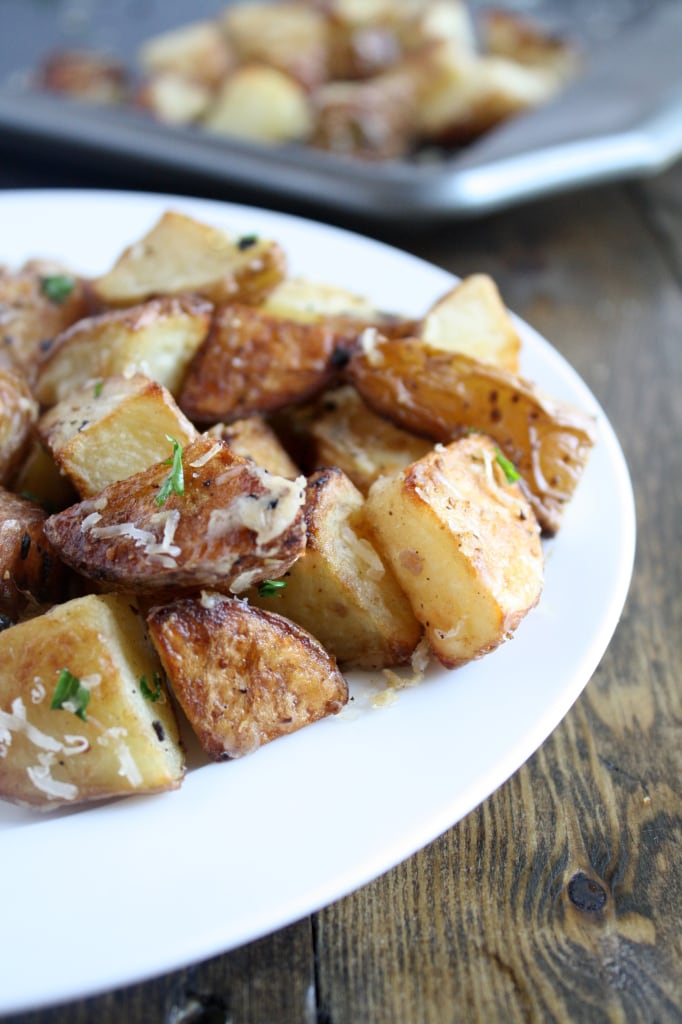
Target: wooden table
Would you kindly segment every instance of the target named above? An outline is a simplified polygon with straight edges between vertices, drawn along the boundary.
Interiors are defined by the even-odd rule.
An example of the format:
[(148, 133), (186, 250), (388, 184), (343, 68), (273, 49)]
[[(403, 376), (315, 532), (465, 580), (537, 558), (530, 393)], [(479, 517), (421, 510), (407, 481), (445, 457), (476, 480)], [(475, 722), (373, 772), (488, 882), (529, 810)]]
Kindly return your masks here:
[[(682, 1020), (680, 732), (682, 661), (682, 164), (654, 180), (551, 199), (472, 223), (446, 225), (438, 232), (372, 231), (458, 274), (481, 270), (494, 275), (508, 304), (539, 330), (571, 361), (602, 403), (622, 443), (633, 477), (638, 512), (638, 552), (631, 591), (620, 626), (597, 672), (566, 719), (524, 767), (479, 808), (427, 848), (376, 881), (317, 914), (243, 948), (150, 982), (66, 1006), (10, 1018), (13, 1024), (224, 1024), (422, 1024), (505, 1021), (669, 1022)], [(0, 185), (100, 185), (102, 181), (69, 170), (48, 173), (17, 163), (0, 167)]]

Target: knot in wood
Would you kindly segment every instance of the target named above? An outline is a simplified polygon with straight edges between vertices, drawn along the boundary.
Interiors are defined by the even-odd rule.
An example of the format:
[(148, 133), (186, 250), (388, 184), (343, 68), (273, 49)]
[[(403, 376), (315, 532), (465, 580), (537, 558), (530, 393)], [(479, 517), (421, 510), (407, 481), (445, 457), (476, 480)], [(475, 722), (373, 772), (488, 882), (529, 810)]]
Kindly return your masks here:
[(570, 901), (578, 910), (590, 913), (596, 913), (603, 909), (607, 901), (607, 893), (603, 886), (583, 872), (577, 872), (570, 880), (568, 884), (568, 896)]

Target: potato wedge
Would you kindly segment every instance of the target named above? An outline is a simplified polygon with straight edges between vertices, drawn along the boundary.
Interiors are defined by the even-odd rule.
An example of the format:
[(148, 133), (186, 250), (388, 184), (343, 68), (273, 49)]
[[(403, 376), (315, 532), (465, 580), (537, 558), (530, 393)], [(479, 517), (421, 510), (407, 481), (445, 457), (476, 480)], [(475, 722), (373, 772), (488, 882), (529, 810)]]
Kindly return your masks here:
[(65, 568), (44, 533), (44, 524), (47, 514), (39, 505), (11, 493), (0, 487), (0, 614), (15, 622), (22, 615), (25, 609), (53, 603), (60, 599), (65, 578)]
[(104, 489), (95, 499), (88, 499), (47, 519), (46, 532), (65, 562), (90, 579), (109, 582), (119, 588), (140, 593), (153, 593), (174, 587), (181, 589), (208, 587), (238, 593), (260, 580), (285, 572), (305, 548), (305, 526), (303, 518), (303, 479), (293, 482), (274, 475), (233, 453), (226, 442), (200, 436), (184, 449), (167, 447), (171, 458)]
[(112, 311), (81, 320), (56, 338), (44, 357), (37, 374), (35, 393), (41, 403), (46, 407), (68, 398), (74, 389), (106, 377), (122, 374), (141, 373), (157, 381), (173, 393), (178, 392), (190, 361), (208, 333), (213, 306), (197, 296), (159, 298), (121, 311)]
[(245, 756), (268, 742), (341, 710), (348, 698), (347, 686), (333, 659), (316, 640), (297, 625), (280, 616), (251, 607), (247, 603), (206, 592), (199, 598), (180, 600), (152, 610), (148, 618), (149, 633), (169, 677), (174, 692), (205, 752), (216, 761)]
[(31, 444), (33, 427), (38, 418), (38, 406), (24, 375), (5, 352), (0, 351), (0, 485), (7, 484), (19, 468)]
[(338, 339), (335, 330), (323, 323), (308, 324), (272, 316), (255, 308), (235, 304), (218, 307), (211, 331), (189, 368), (179, 400), (180, 406), (193, 422), (212, 424), (218, 421), (243, 418), (255, 413), (266, 413), (307, 399), (324, 389), (347, 358), (346, 349), (337, 347)]
[(59, 511), (78, 500), (78, 495), (69, 479), (61, 473), (50, 452), (47, 451), (38, 437), (34, 435), (26, 455), (16, 473), (12, 476), (9, 487), (11, 491), (39, 505), (49, 513)]
[(42, 353), (53, 337), (60, 333), (90, 312), (90, 303), (84, 281), (70, 269), (55, 261), (34, 260), (26, 262), (19, 271), (0, 270), (0, 349), (6, 348), (13, 359), (23, 370), (31, 384), (34, 380), (36, 369)]
[(432, 348), (461, 352), (483, 362), (488, 362), (514, 373), (518, 373), (521, 342), (511, 317), (504, 305), (495, 282), (486, 274), (474, 274), (463, 280), (433, 305), (426, 314), (417, 335)]
[(306, 140), (312, 130), (313, 114), (310, 99), (304, 87), (290, 75), (276, 68), (257, 64), (250, 64), (239, 68), (226, 78), (202, 120), (203, 127), (213, 134), (231, 136), (271, 144)]
[(140, 49), (138, 56), (140, 66), (145, 73), (152, 76), (169, 73), (211, 88), (217, 87), (234, 65), (234, 55), (217, 21), (201, 20), (168, 30), (146, 41)]
[(530, 502), (545, 533), (553, 534), (559, 529), (563, 507), (571, 499), (596, 439), (596, 426), (593, 417), (568, 403), (552, 399), (533, 384), (498, 367), (478, 361), (461, 353), (439, 351), (417, 339), (386, 340), (366, 331), (363, 346), (355, 351), (346, 370), (365, 401), (376, 411), (406, 429), (445, 443), (470, 430), (482, 431), (496, 440), (503, 452), (521, 474)]
[(298, 82), (308, 91), (327, 78), (327, 23), (323, 12), (312, 3), (286, 2), (260, 2), (244, 4), (229, 4), (222, 16), (222, 26), (229, 44), (242, 64), (257, 64), (277, 69)]
[(389, 475), (415, 461), (433, 447), (433, 442), (404, 430), (372, 411), (352, 386), (347, 386), (327, 392), (319, 401), (316, 412), (307, 428), (311, 442), (308, 457), (312, 466), (338, 466), (365, 495), (373, 482), (381, 475)]
[(94, 294), (105, 304), (116, 307), (134, 305), (156, 295), (175, 295), (187, 292), (197, 293), (214, 302), (235, 301), (257, 304), (286, 275), (286, 256), (277, 243), (251, 235), (234, 237), (226, 232), (169, 209), (140, 240), (124, 250), (110, 271), (93, 281)]
[(170, 393), (159, 384), (140, 374), (128, 377), (114, 376), (76, 389), (42, 416), (37, 428), (38, 434), (56, 462), (73, 484), (81, 498), (91, 497), (113, 482), (125, 479), (165, 458), (168, 452), (168, 436), (176, 439), (183, 447), (197, 437), (197, 431), (176, 405)]
[(393, 69), (366, 81), (334, 81), (321, 86), (315, 93), (315, 122), (310, 141), (314, 146), (339, 154), (374, 160), (398, 158), (408, 153), (415, 143), (415, 112), (417, 96), (413, 74)]
[(160, 71), (149, 77), (136, 93), (136, 106), (150, 113), (159, 121), (167, 124), (182, 125), (197, 122), (206, 114), (213, 100), (213, 91), (205, 84), (197, 82), (171, 71)]
[[(0, 632), (0, 794), (4, 799), (46, 810), (87, 801), (178, 788), (184, 773), (184, 760), (173, 710), (162, 677), (160, 663), (147, 641), (144, 620), (127, 596), (87, 596), (59, 605), (43, 615)], [(145, 686), (152, 700), (144, 698)]]
[(365, 513), (380, 551), (389, 562), (419, 621), (423, 624), (433, 653), (443, 665), (451, 669), (492, 651), (507, 639), (540, 597), (543, 579), (543, 558), (539, 527), (531, 508), (518, 484), (508, 482), (498, 462), (495, 442), (481, 435), (473, 435), (439, 447), (396, 475), (381, 478), (370, 488)]
[(228, 443), (233, 451), (245, 458), (249, 458), (272, 473), (292, 480), (300, 475), (300, 471), (280, 442), (276, 434), (264, 419), (257, 415), (228, 424), (216, 424), (206, 432), (207, 436), (218, 438)]
[(370, 540), (364, 518), (364, 500), (359, 491), (339, 469), (323, 469), (312, 475), (307, 485), (305, 511), (307, 535), (306, 551), (281, 580), (286, 586), (271, 593), (272, 588), (249, 591), (249, 600), (260, 607), (276, 610), (310, 631), (345, 668), (377, 669), (407, 662), (420, 639), (421, 628), (391, 569)]

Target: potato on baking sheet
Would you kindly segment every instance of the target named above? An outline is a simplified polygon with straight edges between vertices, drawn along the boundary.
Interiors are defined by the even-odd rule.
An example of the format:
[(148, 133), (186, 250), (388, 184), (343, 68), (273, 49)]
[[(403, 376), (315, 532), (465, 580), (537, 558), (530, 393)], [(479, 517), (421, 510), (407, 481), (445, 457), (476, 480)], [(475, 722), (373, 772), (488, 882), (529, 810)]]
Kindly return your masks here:
[(307, 457), (311, 466), (338, 466), (362, 493), (366, 494), (372, 483), (381, 475), (389, 475), (418, 459), (433, 447), (433, 442), (402, 429), (384, 417), (378, 415), (367, 406), (354, 387), (346, 386), (329, 391), (321, 396), (306, 428), (310, 440)]
[(63, 805), (178, 788), (184, 774), (184, 755), (179, 743), (177, 725), (157, 656), (147, 641), (144, 619), (128, 597), (119, 595), (88, 596), (56, 606), (45, 614), (0, 632), (0, 795), (5, 799), (47, 810)]
[(479, 360), (492, 363), (516, 374), (519, 370), (520, 338), (509, 313), (503, 303), (498, 289), (492, 278), (484, 274), (474, 274), (461, 281), (428, 310), (418, 331), (418, 336), (434, 348), (465, 353)]
[(207, 587), (238, 593), (261, 580), (284, 573), (303, 552), (305, 545), (305, 527), (302, 510), (304, 498), (303, 478), (294, 482), (274, 475), (235, 454), (226, 442), (201, 436), (182, 449), (173, 438), (168, 443), (169, 458), (125, 480), (110, 485), (98, 494), (47, 519), (45, 531), (65, 562), (88, 578), (140, 593)]
[(29, 449), (33, 437), (32, 430), (38, 418), (38, 407), (24, 374), (4, 351), (0, 350), (0, 485), (7, 484), (18, 470)]
[(272, 473), (291, 479), (298, 477), (301, 472), (281, 443), (276, 433), (262, 417), (253, 416), (234, 421), (229, 424), (216, 424), (206, 432), (206, 436), (214, 437), (227, 442), (233, 451), (245, 458), (249, 458)]
[(128, 95), (129, 75), (125, 65), (117, 58), (102, 51), (89, 51), (85, 49), (70, 48), (59, 50), (50, 54), (40, 70), (39, 84), (49, 91), (69, 97), (76, 100), (106, 106), (115, 106), (125, 101)]
[(251, 753), (264, 744), (341, 710), (348, 699), (347, 685), (333, 658), (304, 629), (279, 615), (255, 608), (245, 602), (206, 591), (198, 598), (190, 598), (153, 609), (148, 618), (149, 631), (178, 700), (205, 752), (215, 760), (237, 758)]
[(61, 263), (45, 260), (30, 260), (15, 272), (0, 268), (0, 349), (6, 349), (32, 384), (41, 352), (53, 337), (90, 312), (91, 306), (85, 281)]
[(277, 68), (258, 64), (250, 64), (239, 68), (229, 75), (215, 95), (202, 120), (202, 126), (211, 134), (231, 136), (271, 144), (306, 140), (311, 131), (313, 122), (313, 112), (309, 96), (304, 87), (289, 74)]
[(248, 596), (252, 603), (281, 613), (310, 631), (345, 668), (377, 669), (408, 662), (420, 638), (421, 628), (387, 561), (381, 557), (371, 540), (364, 519), (364, 500), (359, 491), (339, 469), (321, 469), (310, 477), (307, 487), (305, 511), (307, 536), (306, 551), (282, 579), (251, 590)]
[(28, 609), (37, 609), (40, 605), (51, 604), (61, 599), (66, 575), (64, 567), (52, 545), (45, 536), (44, 523), (47, 516), (46, 511), (34, 502), (18, 496), (0, 487), (0, 614), (15, 622)]
[(434, 654), (442, 664), (451, 669), (490, 652), (505, 641), (540, 597), (543, 581), (543, 557), (539, 527), (531, 507), (518, 484), (509, 482), (498, 460), (498, 448), (490, 438), (473, 434), (445, 447), (441, 446), (394, 476), (381, 478), (371, 487), (366, 504), (366, 515), (379, 549), (391, 565), (418, 618), (423, 625)]
[(169, 436), (174, 438), (184, 447), (197, 436), (197, 431), (176, 405), (171, 395), (164, 387), (139, 373), (129, 377), (113, 376), (75, 389), (42, 416), (37, 427), (38, 434), (58, 465), (73, 484), (81, 498), (91, 497), (113, 482), (124, 479), (167, 457)]
[(258, 64), (278, 69), (297, 81), (308, 91), (328, 78), (328, 29), (325, 14), (312, 3), (283, 1), (231, 4), (226, 7), (221, 17), (221, 25), (228, 43), (241, 64)]
[(141, 69), (148, 75), (170, 73), (204, 86), (216, 87), (234, 66), (234, 56), (218, 21), (200, 20), (168, 30), (147, 40), (140, 49), (138, 56)]
[(556, 533), (560, 526), (562, 510), (574, 493), (596, 438), (595, 418), (569, 403), (553, 399), (531, 383), (504, 370), (461, 353), (440, 351), (417, 339), (385, 339), (366, 331), (363, 345), (354, 352), (346, 372), (370, 407), (405, 429), (445, 443), (473, 429), (491, 436), (521, 475), (531, 503), (542, 528), (548, 534)]
[(338, 368), (347, 361), (347, 351), (333, 327), (323, 323), (303, 323), (274, 316), (253, 307), (231, 304), (217, 308), (210, 333), (190, 365), (179, 399), (179, 405), (192, 421), (209, 424), (243, 418), (256, 413), (266, 413), (306, 400), (323, 390), (334, 378)]
[(389, 70), (368, 80), (329, 82), (319, 87), (314, 94), (315, 117), (310, 140), (311, 144), (325, 150), (364, 159), (381, 160), (403, 157), (411, 151), (417, 137), (415, 111), (419, 100), (413, 74), (399, 68)]
[(36, 397), (46, 407), (69, 397), (74, 389), (109, 376), (139, 372), (164, 385), (172, 393), (178, 393), (189, 363), (208, 333), (213, 307), (201, 297), (188, 296), (156, 298), (124, 310), (111, 311), (79, 321), (56, 338), (39, 366), (35, 388)]
[(523, 17), (514, 12), (497, 8), (481, 11), (480, 26), (482, 49), (487, 53), (508, 58), (525, 66), (546, 68), (555, 74), (560, 81), (568, 80), (578, 71), (580, 63), (579, 51), (575, 44), (566, 38), (549, 33), (540, 28), (538, 24)]
[(252, 235), (233, 236), (222, 230), (205, 224), (177, 211), (169, 210), (163, 214), (150, 230), (138, 241), (125, 249), (109, 271), (92, 282), (93, 291), (101, 301), (110, 306), (131, 306), (158, 295), (174, 295), (187, 292), (197, 293), (214, 302), (235, 301), (257, 303), (286, 275), (286, 257), (281, 247), (275, 242)]
[(192, 80), (172, 71), (159, 71), (147, 78), (136, 94), (136, 106), (150, 113), (159, 121), (167, 124), (182, 125), (199, 121), (207, 112), (213, 99), (213, 91), (205, 84)]

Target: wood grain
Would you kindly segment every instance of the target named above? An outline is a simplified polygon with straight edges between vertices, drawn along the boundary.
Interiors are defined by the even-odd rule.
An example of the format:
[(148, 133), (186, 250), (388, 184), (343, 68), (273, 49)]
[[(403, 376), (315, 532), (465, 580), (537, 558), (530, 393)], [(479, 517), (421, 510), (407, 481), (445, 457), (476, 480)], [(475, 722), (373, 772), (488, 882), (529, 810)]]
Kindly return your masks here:
[(617, 634), (581, 699), (533, 758), (484, 804), (430, 846), (379, 879), (307, 920), (203, 965), (81, 1003), (11, 1018), (9, 1024), (142, 1024), (370, 1024), (455, 1024), (459, 1022), (673, 1022), (682, 1020), (682, 880), (680, 764), (682, 624), (682, 164), (671, 172), (641, 185), (604, 188), (547, 201), (435, 234), (384, 233), (389, 240), (461, 274), (482, 270), (496, 277), (506, 301), (568, 357), (600, 399), (620, 438), (632, 473), (638, 516), (638, 551), (630, 595)]

